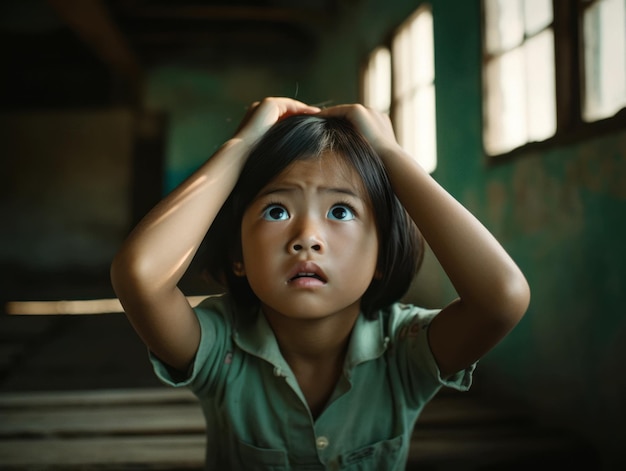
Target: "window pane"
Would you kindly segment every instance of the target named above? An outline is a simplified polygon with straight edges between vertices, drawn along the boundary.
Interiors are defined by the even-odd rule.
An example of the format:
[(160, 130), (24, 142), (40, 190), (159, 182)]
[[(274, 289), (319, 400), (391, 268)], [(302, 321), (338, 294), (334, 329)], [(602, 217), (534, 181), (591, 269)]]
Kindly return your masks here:
[(556, 134), (556, 99), (554, 43), (552, 0), (485, 0), (485, 16), (491, 19), (485, 22), (495, 31), (485, 30), (485, 42), (497, 37), (500, 50), (487, 56), (484, 68), (484, 143), (486, 152), (490, 155), (505, 153), (530, 142), (544, 140)]
[(528, 40), (525, 44), (525, 58), (526, 80), (528, 95), (528, 102), (527, 115), (528, 131), (527, 142), (541, 141), (553, 136), (556, 131), (556, 106), (555, 83), (554, 54), (554, 37), (553, 30), (549, 29)]
[(410, 155), (417, 157), (420, 164), (427, 172), (432, 173), (436, 168), (436, 128), (434, 119), (435, 111), (435, 90), (433, 85), (419, 89), (416, 93), (409, 95), (406, 102), (397, 107), (399, 125), (396, 130), (399, 143)]
[(436, 137), (435, 114), (435, 88), (432, 84), (418, 90), (414, 98), (413, 107), (415, 111), (415, 135), (413, 144), (414, 154), (412, 155), (420, 156), (420, 163), (428, 173), (432, 173), (436, 167)]
[(389, 112), (391, 100), (391, 59), (389, 49), (381, 47), (375, 50), (370, 56), (365, 74), (364, 87), (364, 104), (382, 112)]
[(595, 3), (586, 10), (584, 18), (584, 61), (585, 83), (583, 113), (583, 120), (592, 121), (610, 117), (626, 105), (626, 0), (604, 0)]
[(429, 172), (435, 171), (436, 165), (436, 133), (435, 108), (433, 22), (431, 10), (424, 4), (416, 14), (409, 18), (399, 29), (392, 41), (393, 87), (393, 121), (399, 143)]
[(400, 101), (396, 103), (394, 111), (395, 131), (398, 141), (405, 150), (413, 155), (408, 143), (410, 134), (408, 131), (408, 124), (410, 117), (407, 112), (411, 107), (404, 101)]
[(517, 48), (488, 63), (485, 69), (486, 92), (486, 100), (484, 138), (486, 151), (491, 155), (506, 152), (526, 143), (526, 92), (525, 81), (524, 56), (522, 48)]
[(494, 53), (506, 51), (519, 45), (523, 41), (524, 35), (524, 19), (522, 5), (522, 0), (485, 0), (485, 20), (486, 48), (489, 53)]
[(412, 62), (410, 47), (407, 28), (402, 28), (395, 37), (392, 44), (393, 64), (393, 81), (396, 96), (406, 94), (410, 87), (410, 75), (409, 66)]
[(428, 14), (419, 14), (411, 24), (409, 28), (411, 45), (411, 48), (414, 53), (411, 77), (411, 83), (428, 85), (434, 80), (434, 59), (433, 30), (432, 15)]
[(533, 35), (550, 25), (553, 20), (552, 0), (524, 0), (524, 11), (525, 29), (527, 36)]

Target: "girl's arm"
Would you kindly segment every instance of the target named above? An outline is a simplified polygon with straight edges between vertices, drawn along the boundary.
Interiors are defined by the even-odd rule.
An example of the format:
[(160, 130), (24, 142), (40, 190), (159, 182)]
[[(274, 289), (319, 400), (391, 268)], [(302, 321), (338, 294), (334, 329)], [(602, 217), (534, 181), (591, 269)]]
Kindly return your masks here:
[(320, 109), (286, 98), (269, 98), (253, 104), (234, 137), (228, 141), (194, 173), (153, 208), (133, 230), (115, 256), (111, 266), (111, 279), (113, 287), (132, 325), (144, 342), (162, 361), (180, 370), (185, 370), (193, 359), (197, 350), (200, 338), (199, 324), (185, 296), (177, 286), (191, 262), (212, 222), (235, 185), (252, 145), (278, 120), (291, 114), (314, 113)]
[(530, 300), (530, 291), (525, 278), (518, 267), (488, 230), (466, 209), (446, 191), (409, 155), (397, 143), (388, 116), (358, 105), (344, 105), (324, 110), (321, 115), (346, 117), (366, 137), (383, 160), (396, 194), (418, 227), (452, 283), (460, 297), (444, 308), (429, 327), (429, 344), (443, 376), (465, 369), (494, 347), (520, 320), (526, 311)]

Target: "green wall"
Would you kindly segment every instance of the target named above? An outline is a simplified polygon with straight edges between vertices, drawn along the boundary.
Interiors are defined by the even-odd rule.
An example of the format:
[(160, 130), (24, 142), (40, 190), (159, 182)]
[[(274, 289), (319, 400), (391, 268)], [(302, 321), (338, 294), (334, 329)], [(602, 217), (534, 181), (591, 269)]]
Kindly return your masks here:
[[(486, 224), (520, 265), (531, 285), (532, 299), (528, 313), (516, 329), (480, 362), (480, 386), (487, 391), (520, 399), (537, 412), (540, 420), (577, 429), (597, 445), (609, 463), (617, 463), (625, 438), (622, 422), (626, 417), (626, 381), (619, 368), (626, 359), (626, 216), (626, 132), (614, 133), (592, 140), (524, 155), (497, 165), (488, 165), (481, 146), (480, 9), (479, 0), (433, 0), (437, 101), (438, 167), (433, 176)], [(314, 63), (295, 70), (242, 69), (223, 71), (173, 69), (156, 71), (152, 76), (148, 101), (150, 105), (171, 113), (166, 192), (207, 157), (232, 133), (247, 104), (266, 95), (287, 95), (313, 103), (328, 101), (335, 103), (358, 101), (358, 78), (360, 62), (373, 47), (386, 40), (393, 29), (420, 4), (414, 1), (363, 0), (355, 3), (349, 15), (345, 15), (341, 27), (328, 31)], [(409, 296), (426, 304), (442, 305), (454, 297), (453, 289), (431, 256)]]

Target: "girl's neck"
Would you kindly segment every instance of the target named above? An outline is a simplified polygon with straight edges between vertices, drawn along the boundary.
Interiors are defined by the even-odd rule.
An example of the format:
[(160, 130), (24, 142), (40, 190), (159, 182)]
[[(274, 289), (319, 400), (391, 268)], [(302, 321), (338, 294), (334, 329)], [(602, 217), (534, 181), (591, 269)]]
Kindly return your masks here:
[(284, 316), (264, 307), (263, 312), (273, 330), (282, 354), (293, 372), (307, 403), (313, 418), (317, 418), (327, 405), (342, 372), (352, 330), (359, 314), (359, 310), (350, 309), (344, 312), (319, 319), (295, 319)]
[(319, 319), (295, 319), (284, 316), (269, 309), (262, 308), (267, 320), (273, 330), (282, 353), (286, 361), (292, 366), (294, 362), (315, 363), (338, 362), (342, 364), (353, 327), (359, 314), (359, 311), (334, 315)]

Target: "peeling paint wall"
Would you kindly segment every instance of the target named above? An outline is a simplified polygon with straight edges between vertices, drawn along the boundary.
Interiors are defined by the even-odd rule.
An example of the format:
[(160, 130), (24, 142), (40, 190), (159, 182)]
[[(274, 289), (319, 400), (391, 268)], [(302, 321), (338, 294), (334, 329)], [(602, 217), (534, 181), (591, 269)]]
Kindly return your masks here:
[(611, 459), (617, 460), (617, 447), (624, 443), (623, 419), (626, 415), (626, 382), (618, 372), (626, 356), (626, 296), (623, 289), (626, 284), (626, 199), (624, 194), (626, 170), (626, 132), (539, 154), (523, 156), (512, 166), (511, 178), (490, 180), (487, 189), (489, 197), (484, 208), (487, 218), (503, 240), (514, 240), (509, 247), (526, 273), (532, 288), (532, 302), (527, 316), (487, 364), (494, 375), (512, 380), (507, 389), (531, 402), (544, 416), (579, 427), (594, 437), (600, 447), (605, 447)]

